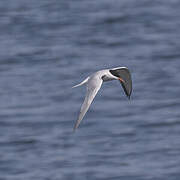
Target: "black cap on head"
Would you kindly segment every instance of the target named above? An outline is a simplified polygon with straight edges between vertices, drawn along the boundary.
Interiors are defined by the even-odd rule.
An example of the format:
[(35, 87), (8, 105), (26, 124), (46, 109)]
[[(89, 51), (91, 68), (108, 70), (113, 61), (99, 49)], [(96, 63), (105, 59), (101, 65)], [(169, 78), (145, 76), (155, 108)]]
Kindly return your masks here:
[(116, 68), (118, 69), (114, 69), (110, 70), (110, 73), (115, 76), (121, 79), (120, 81), (125, 93), (129, 99), (132, 91), (132, 82), (131, 75), (128, 69), (126, 68)]

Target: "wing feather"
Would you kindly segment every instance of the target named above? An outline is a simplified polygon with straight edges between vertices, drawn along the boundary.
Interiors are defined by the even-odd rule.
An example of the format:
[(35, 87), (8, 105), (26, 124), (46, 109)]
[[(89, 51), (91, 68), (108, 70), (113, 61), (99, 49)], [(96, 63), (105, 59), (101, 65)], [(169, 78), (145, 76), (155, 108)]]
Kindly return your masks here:
[(78, 128), (79, 125), (89, 108), (91, 104), (97, 93), (101, 87), (103, 80), (101, 79), (97, 79), (97, 78), (95, 79), (89, 79), (88, 83), (87, 84), (87, 90), (85, 99), (81, 107), (80, 113), (78, 119), (75, 124), (74, 129), (74, 130)]

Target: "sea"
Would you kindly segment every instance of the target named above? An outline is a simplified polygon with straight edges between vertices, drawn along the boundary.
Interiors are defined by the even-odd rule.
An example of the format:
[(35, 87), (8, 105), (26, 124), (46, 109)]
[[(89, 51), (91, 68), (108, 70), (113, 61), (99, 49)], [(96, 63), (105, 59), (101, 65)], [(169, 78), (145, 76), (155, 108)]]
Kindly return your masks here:
[[(0, 180), (180, 180), (180, 175), (180, 0), (58, 0), (1, 0), (0, 5)], [(86, 93), (86, 87), (71, 88), (96, 71), (121, 66), (128, 67), (132, 75), (133, 89), (130, 101), (126, 96), (123, 89), (118, 81), (105, 82), (95, 98), (90, 108), (76, 132), (73, 132), (73, 126), (76, 121)]]

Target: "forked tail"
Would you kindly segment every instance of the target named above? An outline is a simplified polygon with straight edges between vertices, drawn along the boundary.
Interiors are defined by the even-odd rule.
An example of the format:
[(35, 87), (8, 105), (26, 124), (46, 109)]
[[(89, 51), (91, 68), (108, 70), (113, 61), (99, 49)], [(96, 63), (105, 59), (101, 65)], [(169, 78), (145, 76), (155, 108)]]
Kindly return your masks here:
[(85, 80), (78, 84), (72, 87), (73, 88), (79, 87), (80, 86), (88, 82), (89, 78), (88, 76)]

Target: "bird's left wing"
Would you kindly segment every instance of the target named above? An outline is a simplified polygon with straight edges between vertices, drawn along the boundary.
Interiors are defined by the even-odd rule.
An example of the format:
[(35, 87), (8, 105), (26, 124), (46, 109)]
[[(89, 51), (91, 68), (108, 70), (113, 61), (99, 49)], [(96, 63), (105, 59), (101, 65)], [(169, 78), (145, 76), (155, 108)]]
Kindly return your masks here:
[(94, 78), (96, 79), (89, 79), (88, 83), (87, 84), (87, 90), (85, 99), (81, 107), (80, 113), (78, 119), (75, 124), (74, 129), (75, 131), (76, 127), (77, 129), (79, 125), (89, 108), (94, 98), (101, 87), (103, 80), (98, 78)]

